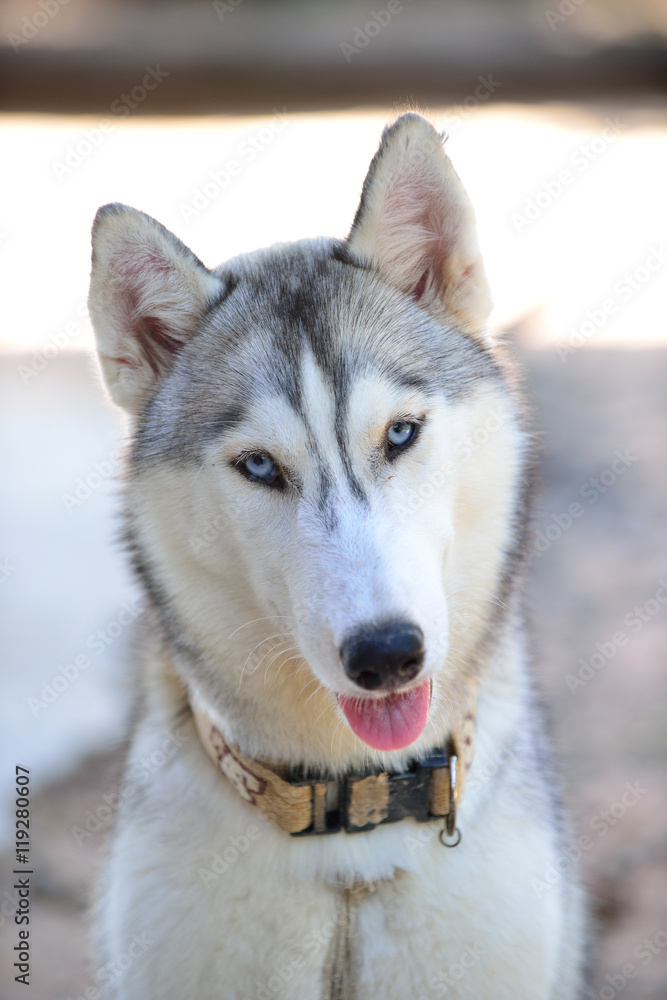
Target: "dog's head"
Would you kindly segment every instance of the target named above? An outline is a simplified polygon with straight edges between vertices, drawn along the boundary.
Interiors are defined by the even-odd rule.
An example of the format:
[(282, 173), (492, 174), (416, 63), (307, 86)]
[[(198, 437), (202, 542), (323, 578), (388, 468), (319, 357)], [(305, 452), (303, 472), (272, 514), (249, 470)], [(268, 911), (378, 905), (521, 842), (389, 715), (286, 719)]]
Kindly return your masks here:
[(370, 746), (382, 751), (418, 750), (440, 741), (454, 722), (467, 679), (475, 673), (491, 643), (503, 641), (498, 605), (506, 599), (507, 566), (517, 542), (513, 513), (524, 446), (497, 353), (484, 327), (491, 306), (469, 200), (433, 128), (420, 116), (408, 113), (387, 129), (370, 168), (348, 240), (306, 241), (255, 252), (210, 271), (173, 235), (141, 212), (114, 204), (99, 211), (94, 228), (90, 305), (103, 371), (112, 398), (132, 414), (135, 429), (128, 478), (130, 532), (140, 569), (189, 680), (225, 714), (233, 737), (250, 727), (259, 734), (250, 750), (274, 752), (325, 759), (334, 750), (348, 761)]

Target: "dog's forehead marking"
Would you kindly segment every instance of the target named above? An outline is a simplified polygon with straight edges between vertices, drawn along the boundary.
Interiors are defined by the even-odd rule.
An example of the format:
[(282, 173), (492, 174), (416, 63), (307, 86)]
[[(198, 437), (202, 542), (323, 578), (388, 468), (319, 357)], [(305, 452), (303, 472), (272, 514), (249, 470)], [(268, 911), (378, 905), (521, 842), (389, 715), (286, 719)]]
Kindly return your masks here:
[(353, 494), (359, 498), (366, 498), (353, 472), (348, 447), (348, 435), (345, 416), (346, 381), (342, 366), (336, 366), (336, 370), (324, 370), (308, 346), (302, 351), (300, 367), (301, 383), (301, 403), (317, 467), (319, 490), (319, 506), (332, 525), (336, 520), (334, 503), (335, 485), (346, 481)]
[(334, 395), (322, 369), (317, 363), (310, 349), (305, 347), (300, 357), (301, 401), (305, 419), (323, 456), (330, 464), (335, 465), (338, 459), (336, 437), (336, 411)]

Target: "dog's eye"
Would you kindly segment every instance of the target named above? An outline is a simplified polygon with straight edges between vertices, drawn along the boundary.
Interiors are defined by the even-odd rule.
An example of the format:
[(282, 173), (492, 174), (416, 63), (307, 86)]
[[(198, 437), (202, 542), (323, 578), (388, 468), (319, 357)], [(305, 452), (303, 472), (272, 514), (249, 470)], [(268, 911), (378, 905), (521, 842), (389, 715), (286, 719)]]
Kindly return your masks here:
[(414, 439), (418, 430), (419, 425), (413, 422), (399, 421), (390, 426), (387, 431), (387, 445), (390, 450), (404, 446)]
[(283, 481), (279, 470), (272, 458), (268, 455), (263, 453), (254, 453), (245, 457), (237, 466), (247, 477), (253, 480), (271, 485), (277, 485)]

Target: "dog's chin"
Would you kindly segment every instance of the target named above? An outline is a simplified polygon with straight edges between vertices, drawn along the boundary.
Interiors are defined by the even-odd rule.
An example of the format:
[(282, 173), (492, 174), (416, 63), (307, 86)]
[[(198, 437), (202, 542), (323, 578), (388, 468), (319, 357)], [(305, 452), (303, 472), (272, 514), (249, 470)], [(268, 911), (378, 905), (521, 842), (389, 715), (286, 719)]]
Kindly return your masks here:
[(338, 702), (351, 729), (361, 741), (376, 750), (386, 751), (403, 749), (416, 741), (424, 730), (428, 718), (432, 690), (430, 678), (414, 686), (381, 695), (356, 695), (338, 694)]

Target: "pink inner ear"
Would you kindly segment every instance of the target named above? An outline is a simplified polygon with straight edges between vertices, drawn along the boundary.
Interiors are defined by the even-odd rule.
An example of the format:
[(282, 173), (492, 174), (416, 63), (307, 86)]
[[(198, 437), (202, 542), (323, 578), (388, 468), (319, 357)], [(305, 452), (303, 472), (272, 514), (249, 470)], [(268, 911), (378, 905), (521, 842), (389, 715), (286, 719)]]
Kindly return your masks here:
[(386, 193), (383, 209), (384, 218), (390, 234), (390, 241), (399, 251), (394, 251), (396, 266), (407, 271), (411, 269), (411, 262), (420, 262), (424, 270), (411, 293), (413, 300), (419, 302), (434, 278), (436, 287), (440, 285), (439, 276), (455, 238), (444, 215), (439, 176), (433, 176), (422, 164), (413, 162), (405, 174), (395, 179)]
[(167, 361), (169, 357), (175, 355), (183, 346), (183, 341), (171, 335), (164, 322), (153, 315), (135, 320), (135, 335), (145, 357), (153, 371), (158, 374), (162, 365)]
[(413, 291), (412, 296), (414, 300), (418, 302), (420, 300), (424, 293), (428, 279), (428, 269), (422, 275)]
[(147, 316), (140, 319), (137, 326), (138, 337), (143, 346), (150, 343), (161, 349), (168, 351), (170, 353), (175, 354), (183, 345), (182, 341), (170, 334), (166, 325), (161, 319), (153, 316)]

